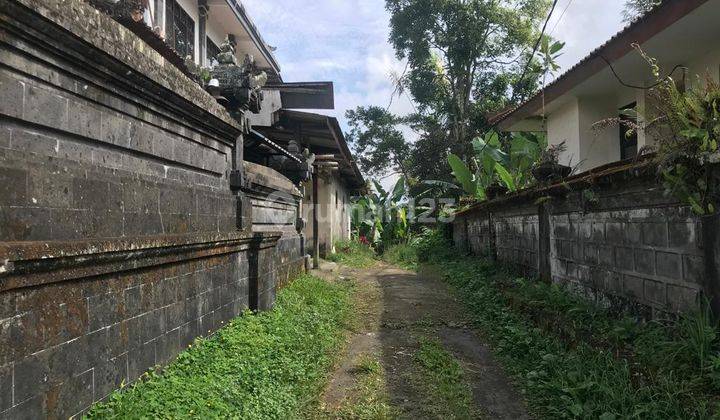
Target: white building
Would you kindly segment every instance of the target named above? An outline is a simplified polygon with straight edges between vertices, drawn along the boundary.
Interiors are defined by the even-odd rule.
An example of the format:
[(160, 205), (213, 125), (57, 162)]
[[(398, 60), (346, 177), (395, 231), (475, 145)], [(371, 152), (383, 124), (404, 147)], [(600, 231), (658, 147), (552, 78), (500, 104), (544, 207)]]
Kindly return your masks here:
[(647, 89), (655, 83), (648, 64), (632, 46), (637, 43), (648, 56), (658, 59), (663, 77), (679, 66), (671, 75), (679, 84), (701, 83), (707, 74), (715, 80), (720, 80), (720, 0), (668, 0), (624, 29), (546, 87), (520, 106), (491, 117), (489, 122), (498, 124), (500, 130), (510, 132), (529, 131), (546, 132), (550, 146), (564, 142), (568, 149), (561, 157), (561, 163), (575, 168), (578, 173), (621, 160), (634, 158), (643, 147), (654, 145), (651, 136), (642, 131), (629, 137), (618, 126), (610, 126), (598, 131), (592, 125), (603, 120), (620, 117), (622, 109), (635, 108), (641, 116), (645, 114), (650, 96)]

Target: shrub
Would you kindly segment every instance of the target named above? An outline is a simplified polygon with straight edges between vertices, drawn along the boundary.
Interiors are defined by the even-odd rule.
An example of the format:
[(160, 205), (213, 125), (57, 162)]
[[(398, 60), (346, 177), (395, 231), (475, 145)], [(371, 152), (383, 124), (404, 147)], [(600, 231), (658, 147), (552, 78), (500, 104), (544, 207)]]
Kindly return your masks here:
[(327, 256), (327, 260), (355, 268), (368, 268), (373, 266), (377, 261), (375, 252), (368, 244), (360, 242), (356, 240), (351, 240), (349, 241), (340, 241), (336, 242), (335, 247), (336, 252)]
[(409, 270), (413, 270), (417, 269), (418, 262), (417, 249), (411, 242), (389, 246), (384, 252), (382, 256), (384, 261)]

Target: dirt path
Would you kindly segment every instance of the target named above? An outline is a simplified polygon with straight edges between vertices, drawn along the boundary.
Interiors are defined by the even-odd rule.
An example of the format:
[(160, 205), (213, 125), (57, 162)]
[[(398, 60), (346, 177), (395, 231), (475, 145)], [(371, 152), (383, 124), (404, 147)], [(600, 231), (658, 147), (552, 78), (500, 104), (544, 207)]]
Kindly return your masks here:
[[(383, 398), (388, 410), (371, 409), (371, 412), (381, 411), (383, 415), (371, 415), (367, 418), (393, 417), (422, 419), (429, 418), (468, 418), (519, 419), (528, 418), (522, 399), (493, 358), (488, 348), (474, 331), (468, 327), (461, 305), (452, 296), (445, 285), (427, 269), (417, 274), (383, 265), (367, 270), (357, 270), (340, 267), (330, 274), (326, 268), (323, 275), (355, 278), (358, 285), (357, 301), (358, 307), (347, 351), (340, 365), (333, 375), (323, 398), (326, 415), (330, 418), (366, 418), (360, 411), (367, 408), (359, 405), (377, 404)], [(418, 365), (418, 350), (429, 340), (438, 344), (462, 367), (462, 380), (470, 395), (468, 399), (473, 411), (454, 412), (447, 407), (452, 405), (452, 401), (445, 401), (432, 390), (432, 380)], [(376, 380), (367, 385), (367, 376), (358, 373), (373, 369), (362, 368), (374, 358), (382, 368), (375, 375)], [(447, 398), (453, 399), (454, 394), (447, 393)], [(369, 398), (367, 393), (379, 394)], [(356, 410), (347, 410), (354, 405)]]

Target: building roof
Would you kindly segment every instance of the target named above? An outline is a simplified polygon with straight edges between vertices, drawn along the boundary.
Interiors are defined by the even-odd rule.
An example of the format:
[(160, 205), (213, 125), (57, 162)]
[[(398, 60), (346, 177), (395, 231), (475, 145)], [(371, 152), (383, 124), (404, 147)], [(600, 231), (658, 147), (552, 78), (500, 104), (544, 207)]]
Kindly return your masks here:
[(534, 112), (542, 107), (543, 101), (547, 103), (556, 99), (592, 76), (608, 67), (606, 60), (612, 63), (622, 58), (634, 50), (632, 44), (643, 44), (693, 11), (707, 2), (717, 0), (665, 0), (653, 9), (631, 23), (572, 67), (526, 101), (516, 106), (506, 109), (488, 117), (490, 125), (498, 125), (502, 128), (507, 127), (529, 116)]
[(335, 154), (340, 162), (340, 172), (343, 178), (355, 188), (364, 187), (365, 181), (350, 150), (338, 121), (335, 117), (320, 114), (282, 109), (275, 114), (276, 123), (271, 127), (254, 127), (281, 146), (285, 146), (301, 132), (303, 146), (308, 147), (311, 152), (317, 155)]

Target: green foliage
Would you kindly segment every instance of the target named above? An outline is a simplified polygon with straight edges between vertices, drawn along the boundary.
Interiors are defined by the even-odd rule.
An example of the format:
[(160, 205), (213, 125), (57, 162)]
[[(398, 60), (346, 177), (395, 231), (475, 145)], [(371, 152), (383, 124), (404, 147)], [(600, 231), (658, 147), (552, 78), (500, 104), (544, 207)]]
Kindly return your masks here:
[(351, 129), (347, 136), (349, 142), (353, 145), (355, 154), (364, 172), (371, 175), (381, 175), (388, 173), (388, 164), (392, 165), (393, 170), (406, 175), (407, 159), (410, 153), (410, 145), (398, 127), (402, 123), (402, 119), (393, 115), (388, 111), (378, 106), (370, 106), (368, 107), (358, 107), (354, 110), (348, 110), (345, 114)]
[(383, 260), (398, 267), (410, 270), (417, 270), (418, 262), (417, 250), (414, 238), (409, 241), (410, 242), (393, 245), (385, 249), (382, 255)]
[(451, 243), (449, 229), (451, 229), (451, 225), (447, 225), (442, 228), (430, 229), (424, 228), (419, 236), (414, 239), (413, 245), (417, 253), (417, 258), (419, 262), (424, 263), (428, 262), (433, 263), (444, 260), (451, 260), (457, 257), (456, 252)]
[[(463, 156), (462, 143), (469, 143), (471, 133), (481, 131), (484, 122), (482, 116), (486, 112), (504, 108), (510, 95), (520, 99), (535, 90), (537, 77), (531, 77), (519, 86), (514, 85), (528, 58), (530, 47), (537, 38), (537, 26), (548, 10), (549, 1), (512, 0), (500, 2), (489, 2), (481, 0), (386, 0), (386, 6), (391, 16), (391, 41), (399, 58), (408, 59), (408, 70), (404, 83), (421, 111), (438, 116), (449, 132), (450, 151)], [(507, 57), (520, 57), (508, 62)]]
[(717, 414), (717, 359), (720, 352), (716, 324), (712, 323), (706, 313), (686, 318), (677, 323), (654, 323), (642, 324), (628, 318), (616, 318), (558, 286), (516, 278), (488, 262), (472, 258), (435, 260), (445, 278), (456, 290), (471, 313), (476, 324), (490, 341), (497, 356), (523, 389), (533, 412), (540, 418), (598, 418), (609, 419), (632, 418), (710, 418), (713, 413)]
[(397, 418), (397, 413), (390, 405), (386, 385), (386, 374), (381, 362), (376, 355), (367, 354), (361, 356), (353, 372), (357, 375), (357, 384), (352, 393), (354, 396), (344, 401), (338, 412), (328, 413), (324, 416), (315, 416), (319, 418), (347, 419), (388, 420)]
[(137, 384), (113, 394), (107, 402), (94, 406), (87, 418), (246, 418), (250, 419), (301, 418), (306, 410), (314, 405), (344, 339), (344, 328), (349, 316), (351, 287), (347, 284), (332, 284), (315, 277), (303, 276), (279, 293), (276, 307), (273, 311), (255, 315), (247, 313), (231, 322), (211, 338), (198, 340), (174, 362), (160, 374), (149, 373)]
[(383, 247), (406, 240), (409, 234), (409, 225), (407, 204), (403, 201), (407, 194), (407, 187), (404, 179), (400, 177), (392, 191), (386, 191), (378, 182), (373, 180), (375, 191), (359, 198), (354, 204), (351, 212), (352, 228), (359, 239), (367, 242), (381, 251)]
[[(511, 0), (500, 2), (490, 2), (483, 0), (385, 0), (386, 7), (391, 17), (391, 42), (398, 56), (408, 60), (407, 70), (402, 74), (393, 76), (396, 86), (395, 94), (408, 93), (416, 107), (416, 112), (406, 116), (397, 116), (378, 106), (358, 108), (347, 113), (352, 129), (349, 137), (354, 145), (362, 167), (372, 175), (387, 174), (390, 170), (401, 173), (414, 188), (416, 180), (434, 179), (451, 182), (450, 172), (445, 158), (450, 152), (464, 158), (471, 153), (471, 138), (489, 129), (485, 115), (522, 100), (538, 89), (539, 72), (533, 71), (518, 84), (524, 65), (531, 59), (530, 52), (538, 34), (537, 27), (548, 11), (549, 0)], [(404, 127), (410, 129), (419, 137), (411, 141), (402, 135)], [(534, 57), (532, 68), (539, 67)]]
[(550, 37), (544, 34), (541, 42), (538, 53), (541, 63), (541, 67), (543, 74), (548, 73), (553, 74), (557, 72), (560, 68), (556, 61), (562, 56), (561, 50), (565, 47), (565, 42), (555, 41)]
[(334, 262), (355, 268), (368, 268), (374, 266), (377, 262), (375, 251), (367, 244), (363, 244), (356, 240), (352, 240), (350, 241), (340, 241), (335, 244), (336, 252), (328, 255), (327, 259)]
[(487, 196), (487, 189), (494, 184), (500, 184), (512, 192), (531, 185), (533, 181), (531, 170), (534, 164), (538, 161), (545, 144), (544, 137), (529, 133), (514, 133), (510, 139), (507, 148), (509, 152), (504, 152), (498, 133), (492, 131), (483, 138), (475, 138), (472, 143), (475, 155), (469, 159), (471, 165), (477, 169), (474, 174), (461, 158), (453, 154), (449, 154), (448, 161), (453, 171), (453, 175), (467, 195), (478, 200), (484, 200)]
[(468, 419), (481, 417), (474, 406), (472, 391), (465, 379), (463, 369), (453, 355), (443, 348), (442, 344), (436, 340), (423, 339), (420, 348), (415, 356), (416, 362), (419, 366), (422, 383), (421, 387), (427, 395), (427, 404), (425, 408), (437, 419)]
[(696, 214), (701, 215), (714, 214), (718, 207), (718, 196), (712, 187), (714, 180), (713, 164), (717, 161), (720, 139), (720, 84), (708, 75), (704, 80), (699, 80), (687, 89), (680, 89), (671, 77), (661, 79), (659, 67), (655, 59), (649, 57), (636, 45), (638, 51), (648, 62), (660, 84), (651, 91), (653, 99), (651, 108), (645, 120), (649, 121), (644, 127), (655, 140), (657, 150), (656, 159), (660, 175), (667, 191), (691, 207)]
[(625, 0), (625, 6), (623, 12), (623, 17), (625, 22), (631, 22), (648, 12), (657, 6), (662, 3), (663, 0)]

